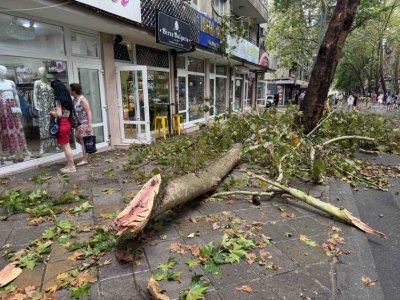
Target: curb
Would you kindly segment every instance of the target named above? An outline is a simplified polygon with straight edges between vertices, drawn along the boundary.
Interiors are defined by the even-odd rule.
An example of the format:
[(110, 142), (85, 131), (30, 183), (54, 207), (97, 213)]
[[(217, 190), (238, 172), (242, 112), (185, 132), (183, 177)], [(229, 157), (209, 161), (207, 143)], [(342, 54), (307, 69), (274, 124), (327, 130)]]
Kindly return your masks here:
[[(346, 242), (353, 252), (349, 255), (341, 255), (333, 266), (334, 274), (334, 279), (336, 287), (336, 298), (345, 300), (349, 299), (376, 300), (385, 299), (379, 280), (374, 284), (366, 287), (362, 281), (362, 277), (366, 276), (372, 279), (378, 279), (375, 263), (366, 234), (361, 231), (349, 226), (341, 226)], [(349, 184), (339, 180), (333, 180), (329, 183), (330, 191), (330, 203), (341, 206), (348, 210), (359, 219), (360, 215), (353, 196), (353, 191)]]

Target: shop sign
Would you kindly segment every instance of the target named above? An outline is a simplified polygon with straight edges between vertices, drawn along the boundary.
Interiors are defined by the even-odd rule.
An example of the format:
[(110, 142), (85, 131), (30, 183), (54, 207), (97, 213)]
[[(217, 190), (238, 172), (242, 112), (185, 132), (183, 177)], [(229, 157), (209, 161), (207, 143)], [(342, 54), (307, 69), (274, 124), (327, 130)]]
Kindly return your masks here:
[(255, 80), (256, 76), (256, 73), (252, 72), (249, 72), (247, 75), (248, 80), (251, 80), (249, 81)]
[(210, 48), (214, 50), (218, 50), (221, 43), (221, 35), (220, 37), (221, 32), (220, 27), (217, 23), (216, 21), (204, 14), (200, 13), (198, 13), (199, 25), (199, 44), (205, 47)]
[(267, 68), (269, 67), (269, 56), (267, 52), (263, 49), (260, 49), (260, 52), (259, 65), (264, 67)]
[(246, 60), (252, 63), (257, 64), (259, 63), (259, 48), (255, 45), (248, 41), (242, 38), (237, 39), (237, 38), (232, 37), (228, 36), (227, 42), (228, 46), (226, 51), (231, 54), (235, 56)]
[(77, 1), (90, 6), (95, 7), (106, 12), (122, 17), (135, 22), (141, 23), (141, 13), (140, 0), (75, 0)]
[(187, 50), (190, 50), (192, 45), (191, 34), (191, 29), (189, 24), (183, 21), (162, 12), (157, 10), (156, 13), (157, 17), (156, 28), (157, 33), (156, 36), (157, 42), (166, 45)]

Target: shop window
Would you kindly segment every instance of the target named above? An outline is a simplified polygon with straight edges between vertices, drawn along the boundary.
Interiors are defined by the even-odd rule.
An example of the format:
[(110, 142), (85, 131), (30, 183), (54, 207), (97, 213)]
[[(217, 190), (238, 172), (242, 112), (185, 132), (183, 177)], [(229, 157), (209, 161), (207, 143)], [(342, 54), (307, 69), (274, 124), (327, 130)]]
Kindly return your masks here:
[(204, 118), (204, 76), (196, 75), (188, 75), (189, 87), (189, 121), (195, 121)]
[[(36, 158), (47, 156), (53, 154), (63, 152), (57, 145), (56, 138), (49, 136), (49, 113), (54, 110), (54, 93), (50, 85), (51, 80), (59, 79), (68, 85), (67, 68), (67, 63), (63, 61), (48, 60), (9, 56), (0, 56), (0, 65), (7, 68), (5, 79), (9, 80), (15, 83), (17, 95), (10, 91), (0, 93), (0, 122), (1, 142), (2, 146), (0, 150), (1, 166), (6, 166)], [(8, 83), (4, 82), (0, 84), (0, 90), (9, 90)], [(15, 107), (19, 108), (20, 113), (14, 113), (10, 107)], [(71, 135), (71, 141), (73, 146), (73, 138)]]
[(213, 4), (215, 11), (213, 11), (213, 14), (214, 18), (219, 18), (218, 16), (224, 15), (225, 11), (225, 4), (226, 0), (213, 0)]
[(186, 68), (186, 61), (185, 57), (179, 56), (178, 56), (176, 61), (177, 65), (177, 68), (180, 69), (185, 70)]
[(90, 57), (99, 57), (98, 50), (98, 40), (97, 35), (93, 35), (74, 32), (71, 32), (71, 42), (72, 54), (74, 55)]
[(169, 55), (167, 51), (162, 50), (148, 47), (140, 45), (136, 45), (136, 50), (137, 64), (140, 65), (144, 65), (153, 67), (164, 68), (169, 68)]
[(32, 20), (8, 15), (0, 13), (0, 48), (30, 52), (40, 53), (44, 55), (65, 55), (63, 28), (59, 26), (52, 25)]
[(215, 74), (215, 65), (213, 64), (209, 64), (210, 72), (211, 74)]
[(217, 65), (216, 68), (216, 74), (218, 75), (222, 75), (226, 76), (227, 74), (227, 67), (225, 66), (221, 66)]
[(160, 71), (148, 70), (148, 91), (149, 97), (150, 117), (152, 129), (153, 131), (154, 121), (156, 116), (168, 116), (169, 112), (170, 103), (169, 84), (169, 73)]
[(258, 100), (265, 99), (267, 93), (266, 92), (266, 83), (264, 82), (258, 82), (257, 87), (257, 98)]
[(217, 77), (216, 80), (216, 98), (215, 100), (216, 114), (220, 114), (225, 113), (226, 109), (226, 99), (227, 83), (227, 79), (225, 78)]
[(200, 73), (204, 73), (204, 61), (200, 59), (189, 57), (188, 58), (189, 63), (188, 66), (188, 71)]

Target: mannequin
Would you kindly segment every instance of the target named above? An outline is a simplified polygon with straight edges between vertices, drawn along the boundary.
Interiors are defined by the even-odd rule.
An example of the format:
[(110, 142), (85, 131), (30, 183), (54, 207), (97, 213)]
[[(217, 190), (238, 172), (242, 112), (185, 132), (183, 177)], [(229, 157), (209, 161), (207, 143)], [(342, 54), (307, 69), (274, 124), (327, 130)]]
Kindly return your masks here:
[[(29, 156), (31, 155), (27, 147), (25, 136), (21, 120), (22, 113), (21, 112), (18, 94), (14, 82), (6, 79), (7, 68), (0, 65), (0, 128), (1, 132), (0, 132), (2, 143), (2, 150), (5, 152), (9, 152), (10, 156), (6, 160), (14, 159), (15, 150), (23, 150), (25, 154)], [(0, 162), (4, 163), (4, 157)]]
[(47, 78), (47, 73), (46, 68), (40, 67), (38, 70), (38, 74), (40, 75), (41, 79), (34, 82), (33, 102), (34, 108), (38, 111), (39, 117), (40, 143), (39, 155), (42, 155), (48, 148), (57, 146), (55, 138), (51, 137), (49, 133), (49, 129), (50, 121), (49, 115), (54, 109), (55, 101), (54, 97), (54, 93)]

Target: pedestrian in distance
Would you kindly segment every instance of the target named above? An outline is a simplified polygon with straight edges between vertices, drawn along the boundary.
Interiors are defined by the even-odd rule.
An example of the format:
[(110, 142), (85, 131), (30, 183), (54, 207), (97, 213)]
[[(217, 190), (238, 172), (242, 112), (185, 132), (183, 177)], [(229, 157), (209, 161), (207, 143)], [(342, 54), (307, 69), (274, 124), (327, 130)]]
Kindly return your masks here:
[(348, 97), (347, 101), (348, 109), (351, 110), (353, 109), (354, 102), (354, 98), (352, 94), (351, 93)]
[(51, 114), (59, 118), (59, 129), (57, 137), (57, 142), (63, 149), (65, 155), (67, 159), (67, 163), (65, 167), (59, 170), (62, 173), (72, 173), (76, 172), (76, 168), (74, 162), (73, 154), (70, 143), (70, 134), (72, 126), (71, 123), (71, 119), (73, 111), (73, 103), (70, 94), (68, 90), (62, 81), (58, 80), (51, 81), (51, 86), (54, 91), (55, 99), (55, 110)]
[(370, 97), (366, 97), (365, 100), (366, 105), (366, 109), (369, 110), (371, 109), (371, 98)]
[(355, 94), (353, 102), (353, 109), (356, 110), (358, 109), (358, 102), (359, 96), (356, 94)]
[(342, 107), (343, 103), (344, 95), (343, 94), (339, 94), (338, 99), (338, 106), (341, 107)]
[(396, 110), (397, 110), (399, 106), (398, 103), (399, 105), (399, 100), (398, 95), (394, 95), (393, 98), (393, 109)]
[(387, 113), (388, 112), (392, 110), (392, 97), (389, 93), (386, 98)]
[(279, 94), (275, 94), (274, 98), (274, 102), (276, 108), (277, 107), (279, 103)]
[(70, 85), (70, 93), (73, 99), (74, 108), (80, 125), (77, 128), (75, 132), (76, 142), (80, 144), (82, 148), (83, 157), (81, 162), (77, 163), (77, 166), (88, 165), (88, 155), (86, 151), (83, 138), (87, 136), (93, 135), (92, 120), (92, 114), (89, 102), (87, 98), (82, 94), (82, 88), (80, 84), (75, 83)]

